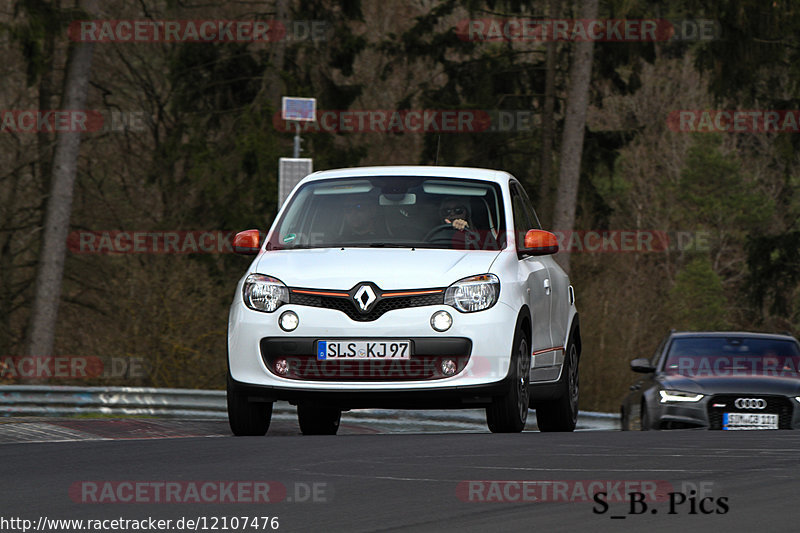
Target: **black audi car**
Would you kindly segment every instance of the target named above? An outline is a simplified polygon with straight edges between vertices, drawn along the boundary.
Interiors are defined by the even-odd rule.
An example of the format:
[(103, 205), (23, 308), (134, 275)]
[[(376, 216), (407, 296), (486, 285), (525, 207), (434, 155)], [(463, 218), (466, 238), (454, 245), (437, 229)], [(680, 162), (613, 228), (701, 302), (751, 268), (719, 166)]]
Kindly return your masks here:
[(630, 364), (633, 371), (644, 375), (631, 388), (621, 406), (621, 425), (623, 430), (639, 429), (643, 430), (700, 428), (730, 430), (777, 429), (800, 429), (800, 343), (792, 335), (737, 332), (672, 332), (661, 343), (652, 357), (634, 359)]

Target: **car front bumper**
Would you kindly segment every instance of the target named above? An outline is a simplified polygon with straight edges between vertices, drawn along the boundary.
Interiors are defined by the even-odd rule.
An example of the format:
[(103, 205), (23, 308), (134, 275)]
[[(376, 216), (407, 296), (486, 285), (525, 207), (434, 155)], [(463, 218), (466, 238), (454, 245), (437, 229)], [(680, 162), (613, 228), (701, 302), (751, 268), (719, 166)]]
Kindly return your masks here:
[[(651, 429), (681, 429), (700, 428), (716, 430), (723, 429), (723, 413), (756, 414), (765, 413), (778, 415), (778, 429), (800, 429), (800, 403), (791, 397), (756, 394), (732, 394), (722, 395), (704, 396), (699, 402), (671, 403), (656, 403), (649, 414), (652, 421)], [(730, 398), (739, 396), (767, 398), (769, 402), (768, 407), (762, 411), (743, 410), (732, 407)]]
[[(286, 304), (273, 313), (264, 313), (250, 310), (238, 298), (230, 309), (228, 337), (228, 358), (230, 377), (238, 387), (252, 387), (258, 395), (293, 401), (310, 393), (328, 394), (332, 397), (359, 396), (379, 401), (384, 394), (412, 397), (409, 393), (422, 391), (433, 401), (432, 392), (439, 391), (444, 398), (470, 396), (472, 392), (463, 393), (465, 389), (478, 392), (476, 396), (502, 393), (508, 371), (514, 333), (518, 316), (511, 307), (501, 302), (486, 311), (463, 314), (448, 306), (438, 305), (393, 310), (370, 322), (356, 322), (337, 310)], [(308, 357), (309, 347), (319, 339), (407, 339), (431, 346), (468, 346), (468, 352), (456, 375), (434, 379), (410, 376), (394, 379), (391, 373), (371, 380), (360, 376), (343, 376), (333, 379), (303, 379), (282, 377), (271, 371), (269, 354), (274, 355), (265, 345), (290, 347), (293, 343), (298, 349), (294, 356)], [(430, 325), (431, 316), (438, 310), (447, 310), (453, 318), (453, 324), (447, 332), (436, 332)], [(278, 327), (278, 317), (290, 309), (299, 316), (299, 326), (289, 334)], [(442, 358), (447, 356), (447, 349), (435, 348), (430, 355)]]

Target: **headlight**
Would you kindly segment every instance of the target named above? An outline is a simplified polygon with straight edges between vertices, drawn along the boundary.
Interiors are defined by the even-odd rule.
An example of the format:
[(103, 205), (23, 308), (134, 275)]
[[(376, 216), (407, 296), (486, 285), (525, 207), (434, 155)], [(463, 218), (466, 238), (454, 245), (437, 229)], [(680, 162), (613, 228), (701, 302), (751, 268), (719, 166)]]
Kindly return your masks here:
[(266, 312), (273, 312), (282, 305), (289, 302), (288, 288), (279, 280), (262, 274), (250, 274), (246, 279), (243, 286), (243, 298), (246, 306), (254, 310)]
[(462, 279), (456, 282), (446, 289), (444, 303), (453, 307), (462, 312), (473, 312), (485, 310), (493, 306), (497, 301), (500, 289), (500, 283), (498, 277), (492, 274), (483, 274)]
[(659, 393), (661, 397), (661, 403), (676, 402), (696, 402), (702, 399), (704, 395), (695, 393), (671, 390), (661, 390)]

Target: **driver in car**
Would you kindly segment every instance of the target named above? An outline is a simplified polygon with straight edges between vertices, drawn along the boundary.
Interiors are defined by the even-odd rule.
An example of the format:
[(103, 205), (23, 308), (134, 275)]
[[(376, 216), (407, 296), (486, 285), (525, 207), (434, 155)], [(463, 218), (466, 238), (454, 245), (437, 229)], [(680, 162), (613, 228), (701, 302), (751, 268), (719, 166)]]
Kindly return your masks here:
[(449, 224), (459, 231), (464, 231), (471, 228), (470, 211), (469, 207), (461, 198), (455, 197), (447, 197), (442, 202), (440, 209), (440, 214), (443, 224)]

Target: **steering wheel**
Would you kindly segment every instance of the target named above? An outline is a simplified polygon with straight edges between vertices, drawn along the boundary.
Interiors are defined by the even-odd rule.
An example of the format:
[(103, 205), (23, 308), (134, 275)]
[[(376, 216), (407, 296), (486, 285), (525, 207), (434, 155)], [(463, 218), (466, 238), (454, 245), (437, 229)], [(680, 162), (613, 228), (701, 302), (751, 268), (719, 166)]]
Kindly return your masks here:
[[(467, 244), (467, 235), (477, 236), (477, 232), (469, 228), (462, 230), (458, 230), (451, 224), (442, 224), (435, 227), (427, 233), (423, 239), (425, 241), (434, 244), (455, 244), (456, 241), (463, 241)], [(454, 238), (458, 235), (459, 239)]]
[(425, 242), (438, 243), (444, 244), (451, 241), (452, 239), (453, 232), (458, 231), (450, 224), (440, 224), (429, 231), (423, 239)]

